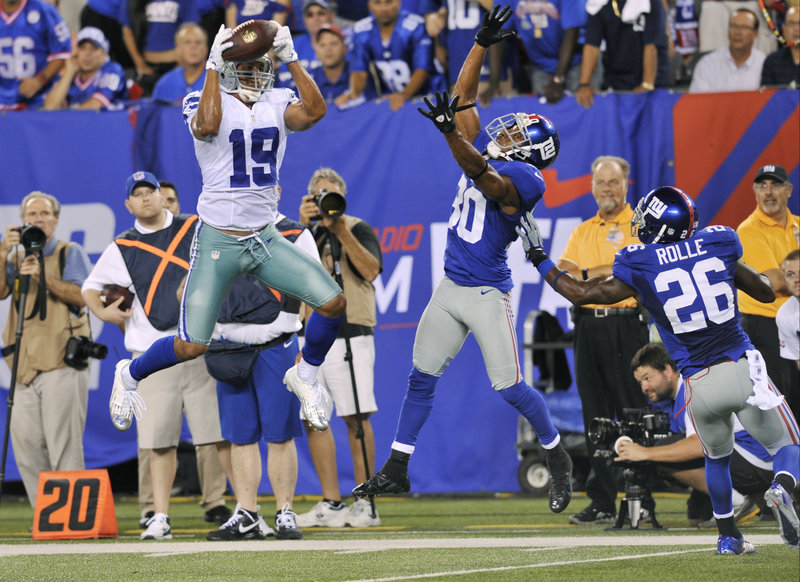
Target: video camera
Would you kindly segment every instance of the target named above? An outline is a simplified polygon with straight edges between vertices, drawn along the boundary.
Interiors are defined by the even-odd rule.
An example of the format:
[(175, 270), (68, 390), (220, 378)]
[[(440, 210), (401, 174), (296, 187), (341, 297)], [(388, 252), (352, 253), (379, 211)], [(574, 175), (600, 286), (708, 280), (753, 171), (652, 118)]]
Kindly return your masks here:
[[(589, 440), (598, 447), (593, 454), (598, 458), (604, 458), (608, 463), (616, 454), (616, 446), (620, 439), (628, 439), (644, 447), (654, 446), (657, 441), (667, 438), (670, 434), (670, 418), (666, 411), (646, 407), (639, 409), (623, 409), (622, 419), (616, 421), (605, 418), (595, 418), (591, 420), (588, 432)], [(655, 516), (655, 503), (651, 494), (652, 483), (655, 472), (655, 465), (648, 461), (641, 462), (621, 461), (625, 495), (621, 504), (616, 523), (611, 529), (622, 529), (626, 520), (630, 520), (630, 529), (638, 529), (642, 508), (648, 512), (653, 529), (663, 529)]]
[(616, 421), (605, 418), (595, 418), (591, 420), (588, 435), (592, 443), (607, 452), (599, 456), (612, 457), (616, 442), (621, 438), (625, 437), (642, 446), (649, 447), (654, 446), (655, 442), (665, 438), (670, 435), (670, 420), (669, 415), (666, 411), (654, 409), (650, 407), (646, 407), (639, 409), (623, 409), (622, 419)]
[(322, 217), (333, 218), (337, 218), (344, 214), (346, 207), (346, 202), (345, 198), (341, 193), (330, 191), (323, 189), (314, 198)]

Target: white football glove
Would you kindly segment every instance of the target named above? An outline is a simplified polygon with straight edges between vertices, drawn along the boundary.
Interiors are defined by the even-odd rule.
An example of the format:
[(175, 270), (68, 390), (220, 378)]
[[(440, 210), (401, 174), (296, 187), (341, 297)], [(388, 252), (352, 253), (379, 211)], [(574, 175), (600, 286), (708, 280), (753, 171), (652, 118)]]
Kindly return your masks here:
[(537, 224), (530, 210), (529, 211), (524, 214), (515, 230), (522, 240), (524, 250), (527, 256), (531, 250), (543, 250), (543, 240)]
[(231, 29), (221, 25), (215, 37), (209, 52), (209, 56), (206, 65), (206, 69), (218, 71), (222, 68), (224, 61), (222, 52), (233, 45), (233, 42), (229, 40), (233, 33)]
[(293, 42), (289, 28), (281, 25), (274, 39), (272, 48), (273, 52), (278, 59), (285, 63), (293, 62), (298, 60), (298, 56), (294, 48)]

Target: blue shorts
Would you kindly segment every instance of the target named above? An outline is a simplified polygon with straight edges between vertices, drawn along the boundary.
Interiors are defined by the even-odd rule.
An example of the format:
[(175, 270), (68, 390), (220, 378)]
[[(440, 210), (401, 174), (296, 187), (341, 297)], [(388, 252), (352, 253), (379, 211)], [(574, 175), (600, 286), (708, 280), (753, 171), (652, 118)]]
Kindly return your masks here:
[(294, 394), (287, 390), (283, 382), (283, 377), (287, 369), (294, 365), (296, 356), (299, 350), (296, 334), (291, 340), (260, 352), (248, 381), (243, 384), (233, 385), (222, 382), (217, 382), (217, 391), (222, 435), (224, 439), (239, 445), (255, 443), (262, 439), (268, 442), (283, 442), (303, 435), (302, 423), (299, 416), (300, 402)]

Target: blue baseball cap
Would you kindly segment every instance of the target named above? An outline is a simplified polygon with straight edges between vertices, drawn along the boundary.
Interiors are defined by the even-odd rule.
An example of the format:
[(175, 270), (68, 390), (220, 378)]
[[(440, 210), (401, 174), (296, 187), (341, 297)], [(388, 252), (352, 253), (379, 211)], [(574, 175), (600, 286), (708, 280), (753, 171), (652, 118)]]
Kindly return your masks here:
[(134, 189), (140, 184), (144, 183), (149, 185), (156, 189), (160, 189), (158, 181), (153, 173), (142, 171), (136, 171), (126, 180), (126, 197), (129, 198)]

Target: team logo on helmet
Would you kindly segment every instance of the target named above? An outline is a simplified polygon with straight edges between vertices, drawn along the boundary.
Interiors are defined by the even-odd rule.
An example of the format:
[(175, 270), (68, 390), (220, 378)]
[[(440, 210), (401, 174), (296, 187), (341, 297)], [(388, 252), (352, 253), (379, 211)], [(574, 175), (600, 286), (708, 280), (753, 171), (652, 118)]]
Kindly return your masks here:
[(491, 141), (487, 146), (487, 152), (491, 158), (496, 159), (522, 161), (531, 164), (541, 170), (549, 166), (557, 158), (560, 148), (560, 139), (554, 124), (548, 119), (537, 114), (513, 113), (496, 118), (486, 126), (485, 130)]
[(692, 199), (684, 192), (677, 188), (669, 186), (663, 186), (652, 191), (639, 201), (631, 221), (631, 228), (632, 236), (638, 237), (641, 242), (646, 244), (655, 243), (667, 243), (676, 242), (691, 237), (697, 230), (699, 222), (695, 205)]

